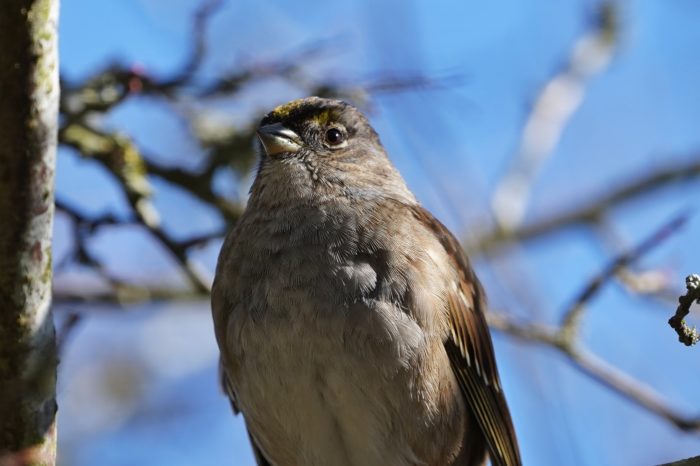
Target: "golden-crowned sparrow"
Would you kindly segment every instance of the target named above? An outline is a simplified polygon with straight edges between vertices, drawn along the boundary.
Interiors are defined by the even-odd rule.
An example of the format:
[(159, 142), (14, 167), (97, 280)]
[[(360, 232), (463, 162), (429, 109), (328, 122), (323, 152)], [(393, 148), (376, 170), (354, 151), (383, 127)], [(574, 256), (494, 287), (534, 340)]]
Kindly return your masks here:
[(483, 313), (485, 295), (456, 238), (418, 203), (388, 159), (377, 134), (359, 111), (345, 102), (311, 97), (280, 106), (263, 118), (258, 132), (262, 147), (262, 156), (246, 210), (223, 243), (211, 298), (216, 335), (220, 349), (224, 385), (236, 411), (243, 413), (259, 465), (324, 466), (476, 465), (485, 463), (487, 452), (494, 466), (520, 465), (520, 455), (507, 404), (500, 384), (491, 341)]

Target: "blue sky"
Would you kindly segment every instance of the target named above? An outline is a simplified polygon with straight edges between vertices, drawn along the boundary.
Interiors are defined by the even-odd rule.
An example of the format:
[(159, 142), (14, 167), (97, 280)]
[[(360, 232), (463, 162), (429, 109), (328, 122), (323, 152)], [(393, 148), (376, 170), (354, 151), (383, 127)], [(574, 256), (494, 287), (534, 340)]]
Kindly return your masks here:
[[(245, 62), (281, 59), (306, 44), (331, 38), (331, 50), (309, 65), (310, 74), (364, 81), (380, 75), (420, 74), (429, 76), (462, 75), (462, 82), (441, 90), (419, 90), (376, 97), (370, 117), (395, 163), (423, 203), (462, 237), (489, 224), (489, 201), (517, 146), (530, 106), (543, 84), (564, 64), (575, 41), (584, 32), (597, 2), (587, 1), (398, 2), (229, 1), (214, 18), (207, 36), (210, 51), (202, 75), (210, 79)], [(59, 391), (63, 464), (212, 464), (253, 464), (240, 420), (233, 420), (225, 399), (217, 393), (215, 373), (216, 350), (211, 332), (207, 302), (179, 306), (151, 306), (123, 314), (99, 313), (79, 329), (64, 358)], [(587, 85), (585, 97), (534, 185), (527, 218), (536, 218), (577, 205), (633, 176), (696, 157), (700, 151), (700, 63), (696, 52), (700, 44), (700, 4), (691, 0), (632, 0), (622, 3), (622, 38), (610, 66)], [(496, 334), (495, 339), (501, 370), (526, 464), (545, 465), (653, 464), (699, 453), (700, 437), (682, 433), (575, 371), (559, 354)], [(80, 79), (114, 61), (136, 65), (153, 74), (170, 73), (187, 59), (189, 18), (199, 2), (191, 0), (63, 0), (61, 7), (61, 67), (67, 78)], [(591, 304), (583, 326), (583, 339), (597, 353), (663, 393), (677, 409), (697, 414), (699, 379), (685, 379), (684, 372), (698, 372), (697, 351), (680, 346), (665, 323), (674, 306), (632, 297), (617, 286), (607, 286)], [(533, 319), (554, 322), (583, 284), (606, 264), (610, 253), (587, 231), (567, 231), (478, 266), (494, 306)], [(106, 118), (103, 124), (134, 136), (140, 145), (182, 165), (195, 164), (200, 154), (177, 115), (161, 104), (136, 97)], [(610, 214), (608, 225), (623, 244), (633, 245), (682, 209), (698, 204), (698, 183), (666, 191), (620, 207)], [(106, 231), (90, 245), (124, 277), (175, 279), (169, 259), (142, 231)], [(125, 205), (111, 179), (98, 167), (62, 150), (57, 173), (57, 192), (90, 212), (125, 211)], [(215, 229), (221, 222), (197, 202), (156, 181), (156, 201), (167, 228), (182, 237)], [(686, 228), (642, 260), (642, 266), (666, 270), (682, 292), (684, 275), (699, 271), (700, 253), (692, 248), (700, 231), (700, 219), (693, 217)], [(247, 90), (240, 101), (213, 108), (235, 122), (298, 94), (275, 83)], [(122, 404), (97, 391), (112, 392), (96, 381), (105, 370), (125, 361), (144, 368), (148, 377)], [(525, 309), (517, 293), (502, 286), (503, 273), (514, 274), (536, 296), (537, 310)], [(212, 271), (219, 244), (197, 253), (204, 266)], [(65, 250), (67, 227), (59, 217), (56, 230), (57, 251)], [(157, 368), (189, 359), (189, 363), (169, 372)], [(84, 422), (77, 421), (87, 409), (103, 411)], [(630, 328), (630, 336), (616, 334), (620, 321)], [(81, 400), (95, 400), (89, 408)]]

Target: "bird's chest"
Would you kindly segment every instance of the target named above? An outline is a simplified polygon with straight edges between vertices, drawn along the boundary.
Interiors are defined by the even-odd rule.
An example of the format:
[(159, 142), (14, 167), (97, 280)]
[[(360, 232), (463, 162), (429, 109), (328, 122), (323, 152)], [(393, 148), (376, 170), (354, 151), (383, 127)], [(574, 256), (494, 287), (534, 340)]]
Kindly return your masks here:
[[(410, 323), (387, 325), (389, 316), (350, 316), (350, 312), (370, 312), (366, 310), (338, 311), (339, 317), (317, 306), (298, 310), (297, 319), (286, 316), (267, 317), (256, 323), (250, 322), (240, 335), (248, 344), (239, 361), (240, 373), (236, 376), (238, 399), (252, 432), (278, 465), (415, 465), (412, 443), (401, 436), (415, 427), (405, 413), (418, 413), (423, 408), (416, 403), (421, 397), (419, 392), (420, 356), (425, 353), (425, 340), (420, 330)], [(417, 416), (418, 425), (426, 421)]]
[(309, 257), (293, 253), (294, 257), (279, 256), (279, 265), (296, 263), (297, 273), (278, 267), (270, 277), (250, 284), (253, 299), (231, 316), (237, 335), (231, 348), (239, 374), (233, 374), (239, 403), (251, 429), (263, 445), (269, 444), (279, 464), (328, 465), (413, 464), (414, 453), (409, 441), (397, 441), (401, 429), (411, 430), (402, 413), (414, 413), (423, 408), (416, 405), (424, 389), (419, 378), (429, 339), (418, 325), (401, 307), (400, 299), (393, 299), (385, 288), (391, 286), (373, 261), (363, 257), (339, 262), (325, 269), (325, 273), (314, 273), (303, 267)]
[(262, 276), (241, 285), (247, 287), (247, 300), (241, 301), (230, 317), (230, 327), (236, 329), (238, 334), (234, 341), (234, 356), (251, 370), (267, 370), (272, 367), (279, 376), (277, 382), (283, 383), (287, 380), (295, 380), (293, 374), (313, 373), (321, 377), (336, 370), (358, 373), (355, 365), (363, 367), (369, 357), (382, 362), (388, 372), (394, 372), (399, 365), (408, 366), (410, 356), (423, 344), (424, 332), (406, 311), (404, 300), (407, 284), (388, 276), (389, 266), (371, 254), (363, 252), (356, 246), (339, 246), (335, 241), (326, 241), (323, 245), (303, 246), (280, 252), (269, 260), (266, 273)]
[(260, 261), (261, 252), (252, 250), (240, 262), (246, 264), (265, 263), (263, 270), (250, 266), (250, 273), (240, 273), (236, 284), (239, 288), (237, 295), (243, 297), (232, 311), (230, 327), (237, 329), (237, 359), (255, 358), (290, 359), (285, 366), (295, 370), (322, 363), (327, 359), (345, 358), (345, 364), (361, 363), (369, 356), (406, 363), (403, 353), (419, 344), (424, 332), (407, 311), (410, 283), (397, 259), (381, 249), (373, 249), (365, 244), (357, 231), (346, 223), (307, 233), (297, 240), (293, 238), (278, 242), (275, 249), (265, 252), (265, 259)]
[[(386, 465), (439, 464), (445, 440), (440, 425), (459, 436), (460, 418), (439, 413), (462, 411), (453, 409), (460, 401), (439, 332), (432, 327), (435, 299), (440, 293), (429, 285), (441, 281), (425, 279), (428, 259), (410, 251), (412, 234), (399, 226), (362, 232), (350, 216), (329, 218), (323, 228), (304, 231), (303, 227), (281, 228), (277, 225), (258, 228), (260, 234), (270, 234), (270, 240), (238, 244), (238, 257), (233, 262), (237, 300), (228, 313), (227, 353), (232, 363), (229, 368), (237, 399), (251, 432), (263, 448), (279, 465)], [(402, 241), (404, 253), (392, 252), (391, 242)], [(265, 243), (264, 251), (252, 246)]]

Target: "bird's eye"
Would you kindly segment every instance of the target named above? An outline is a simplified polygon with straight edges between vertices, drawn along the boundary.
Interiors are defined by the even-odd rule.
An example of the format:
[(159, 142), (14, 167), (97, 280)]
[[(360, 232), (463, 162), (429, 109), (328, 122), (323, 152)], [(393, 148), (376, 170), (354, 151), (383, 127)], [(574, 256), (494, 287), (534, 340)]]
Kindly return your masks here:
[(336, 146), (344, 142), (345, 138), (344, 134), (339, 129), (335, 128), (331, 128), (326, 131), (325, 136), (326, 141), (329, 145)]

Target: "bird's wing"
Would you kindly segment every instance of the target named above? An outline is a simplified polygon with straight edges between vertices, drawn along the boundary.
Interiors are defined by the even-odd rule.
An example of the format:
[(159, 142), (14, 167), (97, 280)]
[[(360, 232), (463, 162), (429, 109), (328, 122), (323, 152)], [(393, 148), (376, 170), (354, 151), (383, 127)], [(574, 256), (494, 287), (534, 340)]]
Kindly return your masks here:
[(414, 215), (436, 235), (449, 256), (454, 260), (454, 266), (458, 273), (459, 282), (449, 289), (448, 308), (450, 328), (450, 335), (444, 344), (454, 372), (464, 395), (483, 433), (487, 443), (491, 461), (494, 466), (520, 466), (521, 462), (517, 441), (511, 418), (500, 383), (491, 340), (484, 314), (485, 301), (482, 289), (459, 243), (446, 227), (420, 206), (413, 206)]
[[(233, 410), (235, 414), (239, 414), (240, 411), (236, 403), (235, 393), (223, 366), (220, 362), (219, 367), (220, 380), (222, 387), (229, 399)], [(270, 462), (266, 459), (251, 432), (247, 428), (249, 438), (257, 464), (259, 466), (272, 466)]]
[[(225, 251), (230, 251), (232, 247), (230, 243), (236, 234), (229, 234), (226, 238), (217, 267), (216, 275), (212, 289), (212, 316), (214, 320), (214, 328), (219, 347), (223, 348), (226, 342), (225, 333), (227, 316), (230, 305), (224, 291), (226, 285), (220, 285), (218, 278), (224, 276), (219, 269), (225, 266), (226, 260)], [(219, 359), (219, 380), (221, 387), (231, 403), (231, 408), (235, 414), (241, 414), (236, 399), (236, 392), (234, 389), (224, 363), (222, 359)], [(271, 463), (266, 459), (251, 432), (246, 426), (250, 443), (253, 448), (253, 453), (258, 466), (271, 466)]]

